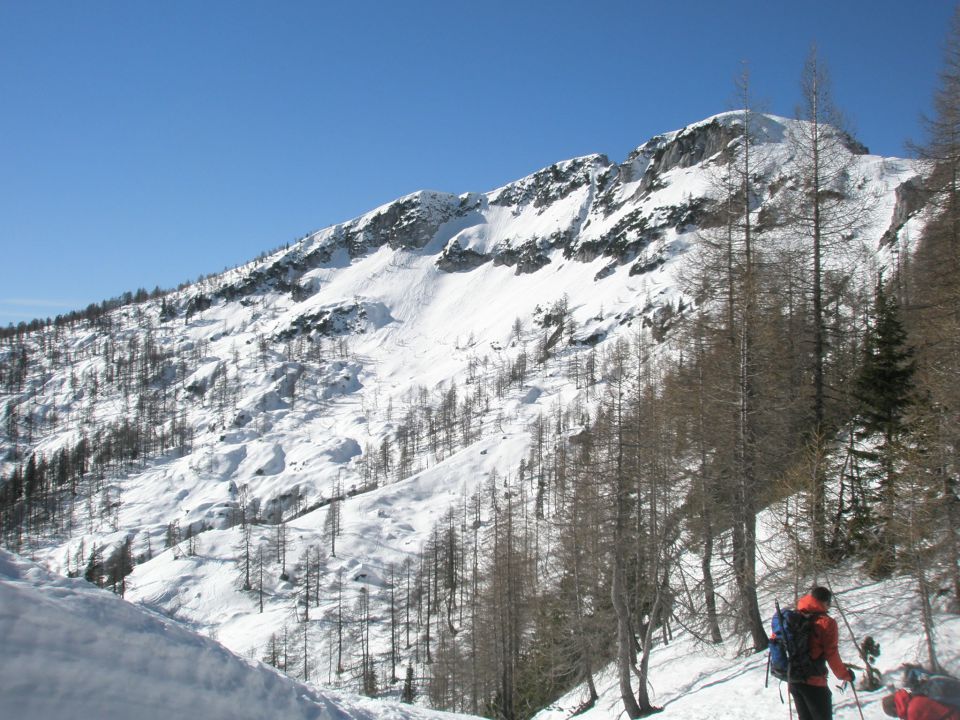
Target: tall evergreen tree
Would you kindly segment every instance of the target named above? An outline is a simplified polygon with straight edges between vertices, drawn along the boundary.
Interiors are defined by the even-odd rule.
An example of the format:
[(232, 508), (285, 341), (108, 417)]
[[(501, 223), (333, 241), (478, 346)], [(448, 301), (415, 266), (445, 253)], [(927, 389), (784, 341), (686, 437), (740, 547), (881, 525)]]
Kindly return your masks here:
[(914, 399), (914, 351), (908, 344), (907, 334), (900, 317), (899, 304), (895, 295), (885, 292), (882, 276), (877, 282), (871, 325), (867, 336), (863, 363), (854, 391), (859, 404), (863, 438), (871, 444), (860, 455), (874, 463), (879, 492), (879, 522), (876, 551), (869, 565), (871, 572), (880, 577), (889, 576), (895, 568), (896, 551), (893, 525), (897, 509), (898, 479), (908, 425), (908, 411)]

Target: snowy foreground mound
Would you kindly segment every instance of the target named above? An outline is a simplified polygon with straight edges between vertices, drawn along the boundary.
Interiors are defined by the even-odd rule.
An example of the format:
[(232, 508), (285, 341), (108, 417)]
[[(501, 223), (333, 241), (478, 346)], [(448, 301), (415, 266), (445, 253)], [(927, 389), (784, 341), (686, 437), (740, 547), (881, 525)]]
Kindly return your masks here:
[(0, 718), (37, 720), (69, 718), (159, 720), (181, 717), (234, 720), (271, 718), (328, 720), (385, 718), (426, 720), (452, 716), (411, 707), (338, 694), (317, 692), (264, 665), (242, 659), (215, 642), (195, 634), (172, 621), (143, 610), (85, 582), (52, 575), (33, 564), (0, 549)]

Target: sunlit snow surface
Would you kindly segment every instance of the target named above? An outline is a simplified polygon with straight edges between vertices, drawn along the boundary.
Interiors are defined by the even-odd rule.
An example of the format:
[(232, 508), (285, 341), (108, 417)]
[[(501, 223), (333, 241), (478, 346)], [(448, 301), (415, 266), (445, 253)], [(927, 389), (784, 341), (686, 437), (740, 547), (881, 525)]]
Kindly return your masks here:
[(436, 720), (452, 716), (408, 706), (331, 692), (319, 692), (297, 682), (264, 665), (238, 657), (219, 644), (183, 628), (175, 622), (131, 604), (81, 581), (52, 575), (32, 563), (0, 550), (0, 719), (5, 720), (170, 720), (174, 718), (202, 718), (206, 720), (261, 720), (278, 717), (287, 720), (374, 720)]
[[(234, 720), (269, 718), (335, 720), (384, 718), (390, 720), (439, 720), (456, 716), (405, 705), (309, 688), (262, 664), (236, 656), (217, 643), (193, 633), (173, 621), (125, 602), (82, 581), (52, 575), (30, 562), (0, 550), (0, 719), (62, 720), (66, 718), (165, 720), (174, 717)], [(716, 648), (698, 643), (681, 631), (677, 640), (653, 651), (650, 674), (652, 698), (665, 709), (660, 717), (666, 719), (747, 720), (787, 716), (775, 679), (765, 688), (766, 654), (738, 657), (737, 647), (729, 643)], [(924, 650), (914, 593), (908, 581), (850, 583), (851, 577), (831, 577), (835, 587), (846, 587), (836, 597), (858, 639), (870, 633), (881, 643), (882, 652), (878, 665), (888, 683), (898, 682), (900, 664), (924, 660)], [(586, 720), (611, 720), (622, 715), (615, 677), (609, 669), (596, 677), (601, 697), (594, 709), (580, 716)], [(942, 663), (955, 670), (960, 659), (960, 617), (941, 616), (937, 641)], [(568, 720), (584, 698), (580, 691), (569, 694), (538, 715), (538, 720)], [(837, 719), (859, 717), (853, 692), (833, 690)], [(882, 717), (878, 704), (885, 691), (858, 693), (866, 717)], [(841, 654), (847, 662), (858, 664), (850, 635), (841, 619)], [(773, 599), (764, 597), (765, 611)]]
[[(749, 654), (738, 636), (716, 646), (693, 639), (688, 631), (675, 626), (676, 640), (652, 650), (649, 677), (651, 701), (665, 711), (655, 716), (664, 720), (757, 720), (796, 717), (795, 707), (789, 715), (787, 686), (767, 675), (767, 653)], [(858, 699), (866, 720), (884, 718), (879, 702), (892, 686), (902, 687), (902, 667), (905, 663), (926, 664), (928, 659), (915, 583), (908, 579), (875, 582), (864, 577), (850, 565), (823, 574), (819, 582), (835, 589), (835, 601), (830, 613), (838, 622), (840, 656), (846, 664), (855, 666), (859, 685), (863, 664), (854, 644), (871, 635), (880, 645), (882, 651), (874, 666), (883, 674), (884, 688), (873, 692), (853, 691), (830, 674), (836, 720), (859, 720)], [(761, 514), (758, 528), (762, 559), (759, 565), (761, 614), (766, 618), (773, 616), (776, 601), (788, 608), (794, 601), (792, 579), (782, 571), (786, 549), (778, 521), (777, 506)], [(960, 673), (960, 617), (940, 610), (936, 615), (936, 640), (940, 664), (954, 674)], [(596, 684), (601, 697), (593, 708), (576, 717), (585, 720), (610, 720), (623, 717), (616, 675), (610, 667), (598, 675)], [(587, 697), (584, 687), (570, 693), (536, 715), (536, 720), (568, 720)], [(688, 555), (683, 562), (694, 566), (700, 559)]]

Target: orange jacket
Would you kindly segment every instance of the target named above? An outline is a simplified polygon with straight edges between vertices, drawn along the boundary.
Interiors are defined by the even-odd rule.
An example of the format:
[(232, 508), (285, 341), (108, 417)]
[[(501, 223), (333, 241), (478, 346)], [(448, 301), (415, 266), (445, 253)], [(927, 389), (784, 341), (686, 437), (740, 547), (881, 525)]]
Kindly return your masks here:
[[(847, 681), (852, 680), (852, 675), (839, 656), (838, 647), (838, 629), (836, 621), (827, 614), (827, 608), (819, 601), (808, 594), (799, 600), (796, 607), (798, 611), (806, 613), (817, 613), (809, 643), (811, 658), (815, 660), (823, 658), (838, 679)], [(826, 671), (823, 675), (813, 676), (805, 680), (806, 684), (823, 687), (827, 687), (828, 683)]]
[(945, 706), (927, 697), (920, 695), (912, 695), (904, 689), (900, 689), (893, 695), (898, 715), (903, 720), (960, 720), (960, 712)]

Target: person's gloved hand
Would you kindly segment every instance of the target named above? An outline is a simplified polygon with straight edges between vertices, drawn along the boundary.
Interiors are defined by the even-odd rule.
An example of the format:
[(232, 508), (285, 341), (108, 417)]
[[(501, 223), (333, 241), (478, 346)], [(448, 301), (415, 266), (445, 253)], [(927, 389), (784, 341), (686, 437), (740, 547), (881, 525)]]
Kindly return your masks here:
[(852, 685), (855, 681), (855, 674), (852, 668), (848, 666), (846, 668), (848, 675), (847, 681), (851, 683)]

